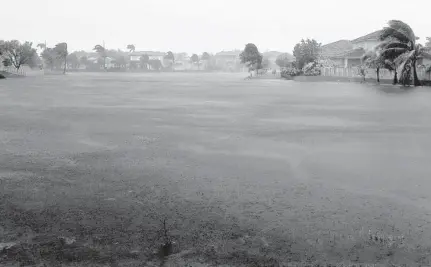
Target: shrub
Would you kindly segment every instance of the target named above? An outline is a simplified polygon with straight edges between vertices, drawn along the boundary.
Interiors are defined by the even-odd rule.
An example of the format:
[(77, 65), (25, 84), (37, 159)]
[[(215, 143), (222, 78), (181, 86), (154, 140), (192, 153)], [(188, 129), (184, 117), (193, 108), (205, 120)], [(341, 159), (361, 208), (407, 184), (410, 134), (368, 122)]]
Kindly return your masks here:
[(281, 75), (282, 77), (287, 78), (301, 75), (302, 73), (302, 71), (296, 68), (286, 68), (281, 71)]
[(427, 65), (425, 71), (429, 76), (430, 77), (428, 77), (430, 81), (431, 79), (431, 65)]
[(320, 76), (321, 74), (321, 65), (316, 62), (310, 62), (303, 67), (302, 72), (303, 72), (305, 76)]

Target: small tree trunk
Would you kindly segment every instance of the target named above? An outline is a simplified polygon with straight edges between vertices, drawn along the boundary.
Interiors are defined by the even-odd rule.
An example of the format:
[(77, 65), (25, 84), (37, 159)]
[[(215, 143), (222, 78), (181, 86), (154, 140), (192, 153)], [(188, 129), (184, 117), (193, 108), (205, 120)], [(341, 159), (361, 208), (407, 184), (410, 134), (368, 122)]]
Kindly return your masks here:
[(66, 72), (67, 64), (67, 58), (65, 57), (64, 65), (63, 74), (67, 73)]
[(376, 72), (377, 76), (377, 82), (380, 83), (380, 79), (379, 74), (380, 68), (377, 68)]
[(398, 82), (397, 75), (397, 71), (395, 70), (394, 72), (393, 85), (396, 85)]
[(416, 62), (416, 60), (413, 60), (412, 64), (413, 66), (412, 65), (413, 69), (413, 72), (414, 86), (421, 86), (421, 83), (417, 75)]

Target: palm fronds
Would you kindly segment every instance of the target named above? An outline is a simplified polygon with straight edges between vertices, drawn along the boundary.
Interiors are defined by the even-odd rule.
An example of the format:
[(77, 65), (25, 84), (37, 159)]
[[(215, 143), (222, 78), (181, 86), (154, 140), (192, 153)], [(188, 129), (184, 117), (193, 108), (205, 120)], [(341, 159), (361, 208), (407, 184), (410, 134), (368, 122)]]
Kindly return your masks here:
[(380, 38), (381, 41), (383, 41), (389, 38), (395, 39), (401, 42), (407, 43), (411, 40), (408, 37), (394, 29), (389, 27), (385, 27), (382, 31), (379, 38)]
[(388, 22), (388, 26), (396, 31), (401, 35), (403, 35), (413, 44), (415, 44), (416, 38), (416, 37), (413, 31), (410, 26), (402, 21), (398, 20), (391, 20)]
[(407, 50), (411, 48), (410, 47), (409, 45), (405, 43), (399, 42), (393, 41), (395, 42), (390, 42), (385, 45), (384, 48), (384, 49), (395, 48), (403, 48)]
[(389, 59), (395, 59), (401, 55), (409, 51), (410, 50), (408, 50), (404, 48), (400, 48), (396, 47), (397, 48), (390, 48), (382, 50), (381, 54), (382, 56), (383, 57)]

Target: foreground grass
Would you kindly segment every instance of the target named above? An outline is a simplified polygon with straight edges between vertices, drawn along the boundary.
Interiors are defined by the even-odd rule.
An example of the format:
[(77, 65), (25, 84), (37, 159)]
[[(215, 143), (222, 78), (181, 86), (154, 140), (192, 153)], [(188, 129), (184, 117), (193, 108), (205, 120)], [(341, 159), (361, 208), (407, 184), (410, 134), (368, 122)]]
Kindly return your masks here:
[(288, 83), (276, 80), (243, 81), (243, 77), (193, 75), (121, 76), (82, 74), (19, 81), (10, 79), (1, 85), (0, 115), (0, 266), (186, 266), (292, 266), (295, 262), (315, 266), (342, 263), (418, 266), (430, 264), (429, 187), (430, 129), (426, 123), (430, 113), (428, 91), (395, 92), (393, 87), (386, 88), (391, 95), (355, 84)]
[[(172, 186), (147, 178), (145, 186), (134, 180), (133, 191), (127, 182), (120, 183), (116, 180), (104, 177), (86, 181), (79, 180), (81, 168), (73, 168), (60, 168), (45, 176), (31, 175), (15, 170), (2, 180), (3, 191), (0, 197), (0, 216), (2, 245), (0, 256), (2, 264), (19, 264), (28, 266), (44, 264), (48, 266), (187, 266), (275, 266), (285, 266), (289, 263), (307, 266), (327, 266), (340, 262), (356, 264), (367, 262), (385, 265), (402, 262), (411, 266), (423, 263), (430, 250), (413, 246), (409, 236), (400, 235), (395, 228), (391, 233), (362, 231), (347, 235), (341, 232), (329, 231), (325, 234), (299, 231), (286, 233), (274, 230), (263, 230), (256, 225), (247, 223), (240, 217), (227, 213), (222, 200), (202, 194), (192, 201), (175, 194)], [(168, 239), (173, 244), (166, 256), (161, 249)], [(52, 179), (61, 174), (69, 174), (69, 179)], [(37, 172), (35, 164), (29, 164), (27, 171)], [(289, 225), (283, 227), (289, 230)], [(166, 222), (165, 229), (162, 222)]]

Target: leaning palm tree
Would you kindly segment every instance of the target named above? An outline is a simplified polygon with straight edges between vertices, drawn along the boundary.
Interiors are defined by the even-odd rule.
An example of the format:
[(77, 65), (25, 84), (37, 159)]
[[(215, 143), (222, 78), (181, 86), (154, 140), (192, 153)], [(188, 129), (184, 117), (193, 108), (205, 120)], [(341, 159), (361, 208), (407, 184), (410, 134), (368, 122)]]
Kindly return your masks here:
[(364, 64), (366, 67), (376, 69), (376, 75), (377, 81), (379, 84), (380, 80), (380, 68), (384, 66), (382, 66), (382, 61), (379, 53), (378, 50), (374, 49), (367, 52), (363, 55), (361, 60), (365, 63)]
[(376, 74), (377, 82), (380, 82), (380, 70), (384, 68), (384, 69), (388, 69), (390, 71), (394, 71), (394, 75), (393, 84), (397, 84), (397, 73), (396, 68), (394, 62), (393, 63), (394, 58), (384, 57), (382, 53), (382, 49), (389, 43), (387, 42), (382, 42), (373, 49), (369, 51), (368, 51), (363, 55), (361, 60), (363, 61), (366, 67), (376, 69)]
[(131, 53), (135, 51), (135, 45), (131, 44), (127, 45), (127, 48), (130, 52)]
[(398, 69), (398, 80), (405, 85), (409, 83), (411, 71), (413, 73), (413, 82), (415, 87), (421, 85), (417, 75), (417, 70), (416, 66), (418, 57), (431, 58), (431, 54), (429, 54), (423, 49), (422, 45), (416, 43), (417, 39), (413, 31), (408, 24), (398, 20), (392, 20), (388, 22), (388, 26), (383, 29), (380, 36), (380, 40), (386, 42), (382, 49), (382, 55), (385, 60), (388, 59), (394, 58), (393, 62)]
[(93, 49), (95, 51), (103, 58), (103, 64), (105, 70), (106, 68), (106, 60), (107, 54), (106, 56), (106, 51), (105, 47), (100, 45), (96, 45)]

